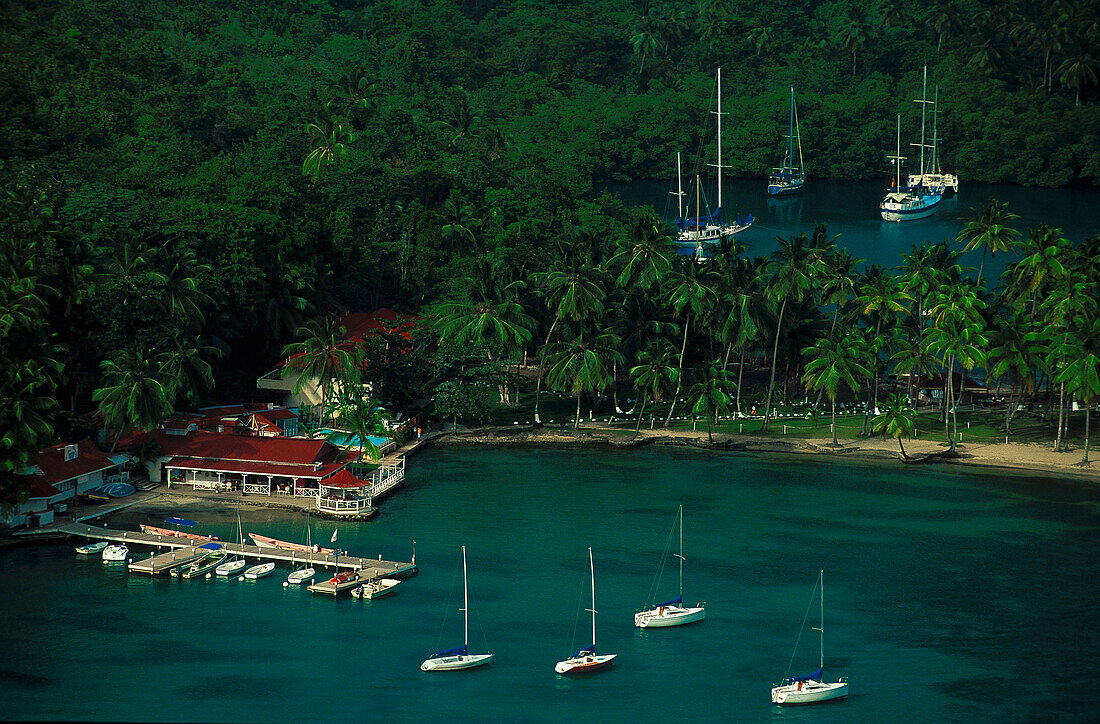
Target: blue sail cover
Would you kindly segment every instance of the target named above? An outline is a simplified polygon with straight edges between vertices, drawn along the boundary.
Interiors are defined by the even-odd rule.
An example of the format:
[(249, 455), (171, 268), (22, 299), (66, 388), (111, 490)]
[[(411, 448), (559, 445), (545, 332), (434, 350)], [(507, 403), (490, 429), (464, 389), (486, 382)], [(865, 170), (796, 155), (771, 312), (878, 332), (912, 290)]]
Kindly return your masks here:
[(467, 653), (467, 645), (461, 646), (433, 653), (429, 658), (430, 659), (441, 658), (453, 656), (465, 656)]
[(581, 658), (587, 656), (595, 656), (595, 643), (589, 646), (580, 650), (574, 654), (571, 658)]
[(677, 220), (677, 227), (680, 231), (684, 231), (690, 228), (698, 228), (703, 227), (710, 223), (721, 225), (721, 208), (717, 208), (712, 214), (706, 216), (702, 216), (684, 219), (683, 217)]
[(165, 520), (166, 523), (182, 526), (189, 527), (197, 526), (197, 522), (190, 520), (180, 518), (176, 517), (170, 517)]
[(798, 682), (803, 682), (811, 679), (815, 680), (819, 679), (823, 671), (823, 668), (819, 668), (819, 669), (807, 675), (799, 677), (791, 677), (786, 680), (791, 683)]
[(662, 607), (674, 605), (679, 605), (682, 601), (682, 595), (678, 595), (678, 596), (670, 600), (663, 603), (658, 604), (658, 607)]
[(208, 543), (198, 547), (201, 549), (216, 550), (223, 548), (222, 544), (216, 543)]

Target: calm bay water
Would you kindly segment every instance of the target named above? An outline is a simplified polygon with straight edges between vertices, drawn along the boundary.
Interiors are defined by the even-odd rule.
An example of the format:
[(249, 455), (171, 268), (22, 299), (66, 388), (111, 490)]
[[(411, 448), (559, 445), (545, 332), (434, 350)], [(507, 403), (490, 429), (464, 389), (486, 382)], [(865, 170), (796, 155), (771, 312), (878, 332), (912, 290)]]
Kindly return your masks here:
[[(1096, 697), (1081, 686), (1100, 677), (1100, 588), (1094, 579), (1100, 552), (1100, 489), (1090, 483), (966, 471), (953, 467), (913, 467), (663, 449), (613, 451), (601, 449), (443, 448), (423, 452), (410, 464), (408, 485), (388, 500), (374, 523), (340, 526), (338, 542), (355, 553), (407, 560), (414, 538), (421, 572), (388, 598), (373, 602), (324, 598), (280, 586), (287, 572), (252, 583), (141, 578), (76, 556), (68, 545), (13, 549), (1, 554), (0, 718), (280, 721), (293, 719), (538, 720), (591, 717), (604, 721), (1024, 721), (1038, 718), (1085, 722), (1095, 714)], [(769, 686), (785, 672), (819, 567), (825, 570), (826, 672), (852, 680), (850, 700), (810, 708), (780, 709), (769, 704)], [(632, 614), (645, 602), (678, 502), (685, 504), (685, 599), (707, 601), (707, 621), (678, 629), (640, 631), (632, 627)], [(417, 667), (431, 650), (461, 643), (459, 545), (468, 545), (472, 601), (471, 648), (496, 652), (493, 665), (468, 672), (424, 674)], [(595, 549), (599, 650), (620, 655), (614, 670), (573, 680), (554, 675), (553, 663), (585, 643), (588, 631), (586, 551)], [(793, 669), (816, 668), (816, 638), (806, 630)], [(303, 519), (262, 526), (265, 533), (303, 539)], [(328, 539), (335, 523), (314, 520), (314, 540)], [(235, 536), (228, 518), (210, 527), (225, 538)], [(664, 579), (674, 594), (674, 570)]]
[[(1013, 225), (1024, 234), (1043, 223), (1062, 229), (1066, 238), (1075, 243), (1100, 233), (1100, 188), (1044, 189), (962, 182), (960, 193), (944, 200), (938, 213), (926, 219), (898, 223), (881, 221), (877, 207), (884, 191), (881, 179), (847, 182), (810, 179), (800, 194), (780, 199), (767, 196), (765, 181), (758, 179), (725, 179), (724, 188), (725, 212), (743, 216), (751, 213), (757, 219), (752, 227), (736, 237), (748, 245), (748, 255), (770, 254), (776, 248), (775, 237), (801, 232), (812, 233), (815, 223), (827, 223), (830, 235), (841, 235), (836, 243), (860, 258), (889, 268), (903, 263), (899, 254), (910, 251), (912, 246), (946, 239), (953, 244), (964, 224), (959, 217), (969, 216), (974, 208), (983, 207), (990, 196), (1009, 203), (1009, 210), (1021, 216)], [(632, 205), (652, 205), (664, 218), (676, 219), (676, 206), (667, 182), (657, 181), (607, 185), (607, 189)], [(998, 255), (992, 263), (987, 258), (986, 265), (999, 273), (1009, 261), (1020, 258), (1010, 253)], [(963, 263), (977, 268), (981, 261), (980, 251), (965, 253)], [(716, 190), (706, 191), (711, 199), (716, 201)]]

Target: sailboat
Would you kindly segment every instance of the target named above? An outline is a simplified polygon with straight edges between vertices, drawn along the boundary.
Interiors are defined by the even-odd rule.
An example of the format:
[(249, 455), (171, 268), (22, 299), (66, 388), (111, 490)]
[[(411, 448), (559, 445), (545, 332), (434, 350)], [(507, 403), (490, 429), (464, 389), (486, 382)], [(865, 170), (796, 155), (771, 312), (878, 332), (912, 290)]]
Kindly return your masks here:
[(677, 164), (678, 184), (679, 214), (677, 223), (678, 233), (675, 240), (677, 245), (698, 251), (702, 245), (716, 244), (723, 239), (746, 230), (751, 226), (754, 220), (751, 214), (745, 218), (739, 218), (732, 224), (723, 222), (722, 195), (722, 120), (721, 69), (717, 70), (717, 162), (714, 166), (717, 170), (717, 207), (713, 213), (702, 215), (700, 205), (701, 190), (698, 175), (696, 182), (696, 217), (684, 219), (682, 183), (680, 179), (679, 154)]
[(592, 551), (590, 546), (588, 550), (590, 565), (591, 597), (591, 606), (588, 610), (592, 615), (592, 643), (587, 647), (580, 650), (565, 660), (558, 662), (555, 666), (555, 672), (561, 674), (570, 674), (584, 673), (601, 669), (610, 665), (617, 656), (613, 654), (596, 655), (596, 617), (594, 583), (594, 567)]
[[(779, 167), (773, 170), (768, 182), (768, 193), (772, 196), (790, 195), (800, 191), (804, 183), (804, 170), (801, 145), (794, 94), (793, 85), (790, 89), (790, 105), (788, 139), (788, 148), (784, 158)], [(799, 161), (797, 167), (793, 163), (793, 158), (795, 142), (797, 138)]]
[(847, 697), (849, 692), (849, 686), (847, 680), (843, 678), (836, 682), (825, 682), (821, 680), (824, 666), (823, 641), (823, 571), (820, 571), (818, 580), (811, 598), (820, 591), (820, 626), (813, 628), (820, 633), (820, 653), (819, 668), (810, 674), (798, 677), (786, 677), (784, 683), (771, 688), (771, 702), (778, 704), (805, 704)]
[[(650, 609), (636, 613), (634, 618), (635, 626), (642, 628), (677, 626), (703, 620), (705, 616), (705, 608), (704, 604), (698, 604), (694, 607), (686, 607), (682, 605), (683, 578), (683, 507), (681, 504), (678, 511), (676, 524), (679, 528), (679, 554), (675, 554), (679, 561), (679, 587), (678, 594), (675, 598), (656, 605)], [(661, 580), (660, 575), (667, 557), (667, 546), (658, 571), (657, 581)], [(656, 594), (656, 584), (652, 592)]]
[[(907, 158), (900, 155), (900, 115), (898, 115), (897, 151), (895, 156), (889, 157), (896, 167), (896, 178), (892, 182), (892, 189), (885, 194), (880, 204), (880, 213), (883, 220), (890, 221), (903, 221), (929, 217), (935, 213), (943, 197), (941, 193), (937, 192), (921, 183), (905, 187), (901, 186), (901, 162)], [(926, 98), (927, 70), (925, 65), (923, 87), (921, 103), (922, 111), (921, 138), (920, 147), (920, 177), (922, 180), (925, 172), (925, 150), (928, 146), (925, 141), (925, 127), (926, 107), (929, 102)]]
[(315, 576), (316, 572), (312, 565), (311, 557), (312, 553), (311, 528), (309, 522), (309, 512), (307, 508), (307, 546), (309, 547), (308, 560), (307, 564), (301, 568), (295, 570), (289, 574), (286, 583), (292, 585), (300, 585), (307, 582), (312, 581)]
[[(227, 559), (215, 568), (215, 575), (223, 577), (233, 576), (240, 572), (246, 565), (246, 560), (242, 557), (233, 557)], [(241, 522), (239, 506), (240, 502), (238, 498), (237, 510), (238, 526), (238, 544), (243, 544), (243, 530)]]
[(940, 165), (942, 160), (939, 153), (938, 116), (940, 112), (938, 108), (938, 85), (934, 92), (933, 111), (933, 127), (931, 149), (931, 160), (928, 170), (921, 174), (909, 174), (907, 181), (908, 186), (923, 185), (945, 196), (958, 191), (958, 176), (954, 174), (941, 172)]
[(463, 596), (464, 632), (464, 642), (462, 646), (436, 652), (423, 662), (420, 667), (422, 671), (437, 671), (467, 669), (490, 663), (494, 657), (492, 653), (469, 655), (468, 650), (468, 589), (466, 548), (462, 545), (464, 591)]

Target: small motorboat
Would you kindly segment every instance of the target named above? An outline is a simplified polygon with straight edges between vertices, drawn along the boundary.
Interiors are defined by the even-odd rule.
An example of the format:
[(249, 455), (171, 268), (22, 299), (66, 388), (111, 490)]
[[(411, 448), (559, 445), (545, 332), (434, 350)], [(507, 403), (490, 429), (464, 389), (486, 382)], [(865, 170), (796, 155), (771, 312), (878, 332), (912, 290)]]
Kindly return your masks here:
[(76, 553), (82, 555), (91, 555), (102, 552), (107, 547), (108, 543), (104, 541), (95, 542), (75, 548)]
[(244, 574), (244, 578), (252, 580), (264, 577), (271, 574), (275, 567), (275, 562), (268, 562), (253, 566), (247, 569)]
[(228, 553), (224, 550), (215, 550), (203, 559), (195, 561), (183, 570), (182, 574), (182, 578), (186, 579), (197, 578), (218, 567), (222, 562)]
[(300, 585), (312, 581), (316, 574), (316, 570), (311, 567), (306, 567), (294, 571), (289, 574), (287, 579), (287, 583), (293, 585)]
[(125, 562), (129, 556), (129, 548), (123, 544), (113, 544), (105, 547), (102, 552), (102, 559), (105, 563), (110, 562)]
[(131, 484), (119, 482), (102, 487), (103, 492), (108, 496), (112, 498), (116, 498), (125, 497), (134, 493), (135, 489)]
[(215, 575), (224, 577), (236, 575), (248, 564), (244, 558), (235, 558), (220, 563), (215, 570)]
[(402, 581), (395, 579), (382, 578), (384, 579), (371, 579), (360, 586), (352, 590), (352, 597), (359, 599), (367, 599), (380, 598), (393, 592), (396, 587)]

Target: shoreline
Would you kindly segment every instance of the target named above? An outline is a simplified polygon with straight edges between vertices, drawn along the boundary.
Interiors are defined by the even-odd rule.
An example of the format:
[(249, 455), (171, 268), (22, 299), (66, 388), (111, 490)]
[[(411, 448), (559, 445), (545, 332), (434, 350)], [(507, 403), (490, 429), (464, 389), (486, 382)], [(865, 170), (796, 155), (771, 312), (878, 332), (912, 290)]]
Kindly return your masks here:
[(735, 435), (716, 433), (710, 441), (705, 431), (669, 430), (641, 430), (636, 440), (631, 430), (621, 436), (604, 428), (587, 428), (583, 425), (577, 430), (527, 427), (517, 428), (477, 428), (464, 432), (447, 433), (434, 439), (431, 444), (444, 446), (505, 445), (608, 445), (623, 449), (651, 445), (689, 447), (705, 450), (825, 456), (830, 457), (842, 456), (866, 460), (895, 460), (901, 468), (914, 464), (943, 464), (1027, 473), (1037, 473), (1100, 484), (1100, 461), (1087, 467), (1080, 464), (1082, 453), (1079, 449), (1063, 453), (1055, 453), (1049, 445), (1034, 443), (958, 443), (955, 456), (946, 455), (947, 449), (941, 442), (933, 440), (914, 440), (904, 443), (909, 460), (903, 460), (896, 440), (876, 438), (854, 440), (841, 438), (839, 447), (833, 448), (828, 440), (789, 436)]

